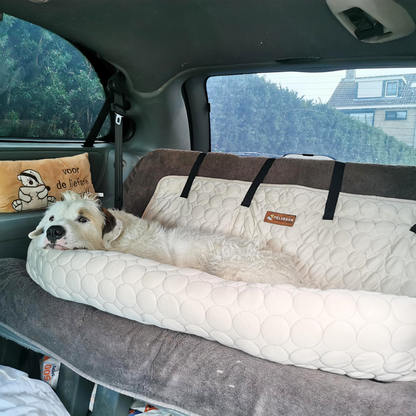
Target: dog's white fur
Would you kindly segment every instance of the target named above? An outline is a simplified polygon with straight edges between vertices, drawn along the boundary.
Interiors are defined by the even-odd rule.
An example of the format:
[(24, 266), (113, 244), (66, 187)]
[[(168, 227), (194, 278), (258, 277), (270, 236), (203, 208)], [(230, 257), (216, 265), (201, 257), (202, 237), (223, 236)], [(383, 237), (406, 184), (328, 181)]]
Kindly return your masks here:
[[(63, 201), (57, 202), (49, 208), (36, 230), (29, 234), (30, 238), (39, 237), (37, 244), (43, 248), (51, 248), (63, 250), (78, 249), (118, 251), (131, 254), (184, 268), (195, 268), (228, 280), (277, 284), (291, 284), (297, 286), (301, 285), (300, 276), (290, 258), (287, 254), (273, 252), (259, 240), (246, 240), (241, 238), (203, 232), (183, 227), (167, 228), (157, 222), (146, 220), (118, 210), (101, 208), (99, 201), (90, 194), (80, 195), (69, 191), (63, 194)], [(47, 231), (50, 226), (62, 226), (66, 232), (65, 236), (52, 242), (47, 238)]]

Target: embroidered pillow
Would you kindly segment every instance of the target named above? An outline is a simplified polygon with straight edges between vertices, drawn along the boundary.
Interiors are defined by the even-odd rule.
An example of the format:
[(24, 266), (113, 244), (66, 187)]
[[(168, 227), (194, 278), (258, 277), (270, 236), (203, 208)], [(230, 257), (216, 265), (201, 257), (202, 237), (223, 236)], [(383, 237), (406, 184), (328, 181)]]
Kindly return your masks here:
[(87, 153), (75, 156), (52, 159), (17, 161), (0, 161), (0, 212), (17, 212), (44, 209), (49, 205), (61, 199), (61, 193), (70, 190), (80, 193), (86, 192), (95, 193), (91, 178), (90, 166)]

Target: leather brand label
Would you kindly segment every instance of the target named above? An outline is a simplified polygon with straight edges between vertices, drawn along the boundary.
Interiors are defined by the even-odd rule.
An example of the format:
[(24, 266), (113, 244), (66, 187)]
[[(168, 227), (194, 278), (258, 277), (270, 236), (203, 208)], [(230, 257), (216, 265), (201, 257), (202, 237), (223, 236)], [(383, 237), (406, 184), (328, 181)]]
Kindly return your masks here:
[(273, 224), (291, 227), (294, 225), (296, 219), (295, 215), (284, 214), (268, 211), (267, 212), (265, 216), (264, 221), (265, 222), (271, 223)]

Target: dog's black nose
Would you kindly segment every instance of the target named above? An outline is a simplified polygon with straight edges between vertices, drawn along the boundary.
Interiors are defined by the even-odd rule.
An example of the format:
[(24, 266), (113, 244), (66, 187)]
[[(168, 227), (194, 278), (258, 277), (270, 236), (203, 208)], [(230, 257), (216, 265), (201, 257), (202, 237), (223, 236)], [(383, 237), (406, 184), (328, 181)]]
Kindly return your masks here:
[(65, 231), (64, 227), (58, 225), (56, 226), (50, 226), (47, 231), (46, 234), (48, 240), (52, 242), (54, 242), (61, 238), (66, 234), (66, 229)]

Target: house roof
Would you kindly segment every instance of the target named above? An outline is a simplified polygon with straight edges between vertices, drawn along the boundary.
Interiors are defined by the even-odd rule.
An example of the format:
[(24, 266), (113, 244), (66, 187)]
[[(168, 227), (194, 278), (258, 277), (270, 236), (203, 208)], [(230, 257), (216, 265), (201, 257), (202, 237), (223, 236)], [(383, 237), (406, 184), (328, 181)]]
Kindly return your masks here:
[[(343, 78), (338, 85), (328, 102), (329, 106), (337, 108), (368, 108), (374, 106), (375, 108), (386, 107), (393, 107), (404, 106), (408, 107), (413, 104), (416, 108), (416, 88), (410, 86), (416, 82), (416, 74), (398, 74), (393, 76), (380, 76), (357, 78)], [(358, 81), (370, 81), (370, 77), (373, 81), (380, 80), (386, 80), (387, 77), (389, 80), (402, 79), (406, 81), (400, 96), (396, 97), (364, 98), (357, 98), (356, 90)]]

